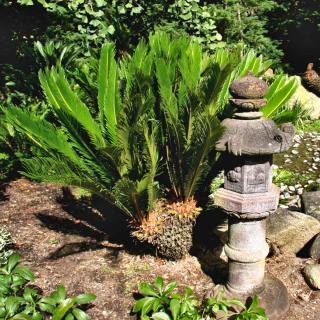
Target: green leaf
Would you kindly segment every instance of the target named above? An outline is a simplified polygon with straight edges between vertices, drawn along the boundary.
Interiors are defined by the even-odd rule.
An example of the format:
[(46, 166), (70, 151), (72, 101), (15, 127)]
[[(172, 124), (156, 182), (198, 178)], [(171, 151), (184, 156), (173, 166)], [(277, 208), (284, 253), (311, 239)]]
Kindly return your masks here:
[(69, 298), (60, 303), (55, 310), (53, 314), (52, 320), (62, 320), (63, 318), (69, 310), (73, 307), (74, 303), (73, 299)]
[(34, 4), (33, 1), (34, 0), (18, 0), (18, 4), (19, 3), (23, 5), (30, 6)]
[(143, 282), (139, 285), (139, 293), (144, 295), (147, 296), (158, 297), (158, 294), (151, 285), (151, 284)]
[(88, 304), (92, 302), (96, 299), (96, 295), (87, 293), (85, 294), (81, 294), (75, 297), (74, 300), (77, 304)]
[(114, 56), (114, 44), (106, 43), (102, 48), (99, 62), (98, 85), (98, 101), (100, 117), (100, 121), (102, 128), (106, 130), (110, 139), (112, 143), (116, 144), (117, 138), (116, 130), (120, 109), (120, 100), (118, 88), (118, 71), (116, 62)]
[(150, 297), (146, 297), (141, 310), (141, 314), (143, 315), (147, 315), (153, 308), (153, 304), (156, 299), (157, 298)]
[(35, 275), (34, 274), (29, 268), (25, 267), (19, 267), (15, 268), (15, 273), (19, 275), (23, 278), (29, 281), (33, 281), (35, 279)]
[(58, 300), (59, 302), (65, 299), (66, 297), (66, 291), (64, 285), (60, 284), (57, 288), (56, 291), (55, 291), (59, 300)]
[(161, 294), (163, 287), (164, 282), (163, 279), (163, 278), (158, 276), (159, 277), (157, 277), (155, 282), (158, 289)]
[(287, 102), (292, 96), (295, 92), (298, 87), (298, 84), (295, 78), (291, 78), (289, 81), (278, 90), (276, 90), (267, 103), (261, 110), (263, 113), (265, 117), (269, 117), (273, 114)]
[(159, 312), (154, 314), (153, 313), (152, 318), (154, 320), (172, 320), (168, 314), (164, 312)]
[(180, 304), (178, 300), (176, 299), (172, 299), (170, 302), (170, 310), (173, 317), (173, 320), (176, 320), (177, 319), (180, 312)]
[(167, 295), (173, 291), (176, 287), (176, 282), (172, 282), (170, 283), (166, 286), (164, 290), (164, 294)]
[(133, 312), (137, 313), (140, 312), (141, 312), (142, 316), (144, 314), (146, 314), (152, 309), (152, 305), (157, 299), (158, 298), (150, 297), (146, 297), (141, 299), (136, 302), (133, 308)]
[[(91, 115), (88, 108), (80, 99), (71, 87), (65, 77), (65, 75), (62, 69), (57, 70), (53, 67), (51, 71), (39, 72), (39, 78), (43, 89), (50, 103), (58, 114), (62, 112), (72, 116), (75, 120), (79, 122), (89, 135), (94, 143), (100, 148), (106, 147), (100, 128)], [(60, 117), (60, 121), (64, 119)]]
[(15, 254), (14, 254), (10, 256), (8, 260), (7, 267), (9, 273), (11, 273), (13, 269), (17, 266), (20, 260), (20, 259), (19, 255)]
[(72, 309), (74, 310), (72, 311), (74, 315), (77, 320), (90, 320), (90, 318), (85, 312), (78, 308), (74, 308), (76, 309)]
[(256, 309), (256, 308), (259, 304), (259, 301), (258, 296), (255, 295), (248, 309), (248, 313), (249, 312)]
[(22, 313), (20, 313), (16, 315), (9, 319), (12, 320), (32, 320), (34, 319), (29, 316), (29, 315)]

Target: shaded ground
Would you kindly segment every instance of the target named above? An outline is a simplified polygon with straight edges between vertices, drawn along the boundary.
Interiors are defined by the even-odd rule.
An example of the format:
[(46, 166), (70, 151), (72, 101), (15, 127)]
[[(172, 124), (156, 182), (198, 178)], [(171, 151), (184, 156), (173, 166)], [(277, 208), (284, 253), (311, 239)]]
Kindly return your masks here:
[[(223, 282), (226, 274), (226, 265), (219, 258), (221, 247), (217, 239), (210, 235), (209, 230), (203, 230), (202, 234), (208, 235), (200, 249), (194, 250), (197, 256), (190, 256), (179, 262), (168, 262), (151, 255), (143, 255), (140, 249), (133, 250), (126, 235), (126, 230), (117, 228), (119, 220), (114, 217), (112, 208), (105, 207), (105, 212), (93, 208), (87, 203), (80, 204), (59, 188), (46, 184), (32, 183), (22, 178), (7, 186), (0, 199), (0, 224), (6, 226), (17, 241), (18, 249), (24, 261), (37, 275), (37, 283), (46, 293), (50, 293), (58, 283), (64, 283), (70, 294), (84, 292), (93, 292), (98, 296), (94, 306), (88, 312), (94, 320), (107, 319), (116, 320), (137, 319), (130, 314), (138, 282), (142, 280), (152, 281), (158, 274), (169, 280), (175, 280), (182, 286), (191, 285), (200, 297), (213, 285), (208, 273), (212, 276), (216, 283)], [(282, 280), (288, 288), (291, 295), (291, 309), (285, 319), (290, 320), (307, 319), (320, 320), (320, 292), (312, 291), (305, 283), (300, 271), (303, 266), (314, 261), (283, 253), (268, 259), (267, 266), (268, 271)]]

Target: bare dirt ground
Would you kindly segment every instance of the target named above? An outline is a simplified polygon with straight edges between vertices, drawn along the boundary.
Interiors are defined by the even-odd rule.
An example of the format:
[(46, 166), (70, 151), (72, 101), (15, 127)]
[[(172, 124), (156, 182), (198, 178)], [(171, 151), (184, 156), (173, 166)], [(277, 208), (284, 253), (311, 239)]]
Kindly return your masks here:
[[(178, 282), (181, 288), (188, 285), (193, 287), (197, 295), (201, 298), (208, 289), (212, 288), (212, 283), (223, 283), (226, 275), (226, 264), (218, 258), (222, 244), (207, 230), (202, 230), (201, 246), (194, 250), (194, 255), (177, 262), (169, 262), (150, 254), (145, 254), (143, 249), (132, 245), (132, 241), (126, 236), (127, 231), (118, 227), (124, 225), (119, 217), (114, 215), (112, 208), (95, 208), (88, 202), (81, 202), (74, 199), (66, 192), (55, 186), (31, 182), (25, 179), (19, 179), (5, 186), (0, 196), (0, 224), (6, 226), (17, 242), (18, 250), (23, 259), (23, 263), (32, 269), (38, 277), (36, 284), (49, 294), (60, 283), (64, 283), (69, 293), (93, 292), (98, 296), (94, 305), (88, 312), (94, 320), (116, 320), (137, 319), (130, 313), (139, 281), (151, 281), (158, 275), (163, 276), (167, 281), (174, 280)], [(266, 270), (282, 280), (290, 291), (291, 307), (285, 320), (320, 320), (320, 291), (312, 291), (305, 282), (301, 274), (302, 267), (315, 261), (284, 253), (269, 257)]]

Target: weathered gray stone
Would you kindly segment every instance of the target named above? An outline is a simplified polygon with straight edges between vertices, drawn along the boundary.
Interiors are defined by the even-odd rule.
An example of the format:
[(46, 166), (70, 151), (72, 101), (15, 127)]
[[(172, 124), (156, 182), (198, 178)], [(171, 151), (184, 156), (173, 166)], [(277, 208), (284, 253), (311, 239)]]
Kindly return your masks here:
[[(265, 278), (265, 259), (268, 255), (269, 249), (266, 239), (266, 219), (277, 207), (279, 199), (280, 189), (272, 184), (272, 176), (271, 167), (273, 154), (285, 151), (291, 146), (294, 135), (294, 127), (290, 124), (283, 124), (279, 129), (273, 121), (263, 118), (259, 109), (267, 102), (263, 97), (267, 90), (267, 84), (263, 81), (250, 74), (246, 77), (232, 83), (230, 91), (233, 97), (230, 101), (237, 109), (232, 118), (225, 119), (222, 124), (225, 128), (224, 134), (216, 145), (216, 149), (224, 153), (224, 165), (225, 172), (223, 188), (218, 189), (214, 196), (214, 204), (224, 210), (229, 216), (228, 240), (224, 247), (225, 254), (228, 258), (229, 273), (225, 288), (233, 297), (259, 295), (266, 308), (267, 315), (274, 320), (281, 318), (288, 309), (289, 305), (287, 291), (284, 285), (279, 280), (275, 279), (269, 283)], [(279, 295), (283, 299), (278, 299)]]
[(222, 188), (218, 189), (214, 196), (215, 205), (223, 208), (227, 211), (238, 212), (243, 218), (247, 213), (247, 217), (255, 213), (258, 217), (262, 217), (262, 214), (270, 211), (274, 211), (277, 207), (279, 201), (279, 197), (280, 191), (278, 187), (273, 184), (271, 190), (268, 192), (260, 193), (242, 194)]
[(275, 243), (278, 247), (287, 252), (296, 253), (300, 251), (312, 238), (320, 232), (320, 222), (314, 218), (300, 212), (295, 212), (279, 208), (274, 214), (270, 215), (267, 221), (267, 237), (271, 242)]
[(316, 289), (320, 289), (320, 265), (318, 264), (314, 265), (310, 265), (306, 266), (303, 270), (303, 274), (304, 274), (306, 280), (310, 286)]
[(316, 259), (320, 259), (320, 234), (318, 234), (318, 235), (313, 242), (310, 248), (310, 257)]
[(311, 192), (305, 192), (302, 196), (302, 203), (304, 210), (305, 213), (315, 218), (320, 221), (320, 191), (313, 191)]

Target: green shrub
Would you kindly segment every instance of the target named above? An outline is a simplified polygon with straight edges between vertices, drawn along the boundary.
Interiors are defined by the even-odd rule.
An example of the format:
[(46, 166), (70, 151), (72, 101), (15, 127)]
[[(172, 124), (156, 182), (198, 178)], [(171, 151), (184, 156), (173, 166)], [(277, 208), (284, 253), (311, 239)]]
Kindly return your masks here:
[[(52, 123), (30, 112), (14, 107), (6, 109), (6, 119), (19, 132), (27, 137), (34, 146), (41, 149), (42, 154), (35, 154), (33, 158), (22, 160), (25, 169), (24, 174), (33, 179), (81, 187), (101, 196), (118, 207), (120, 211), (127, 215), (138, 229), (149, 217), (149, 213), (156, 208), (156, 203), (163, 198), (174, 203), (184, 202), (188, 212), (182, 211), (188, 216), (199, 211), (191, 209), (190, 203), (205, 195), (215, 172), (214, 163), (218, 156), (215, 151), (215, 145), (222, 132), (220, 120), (232, 111), (227, 101), (230, 97), (229, 86), (233, 80), (245, 76), (250, 70), (260, 77), (272, 62), (265, 61), (251, 50), (245, 54), (240, 46), (231, 51), (219, 48), (213, 56), (203, 53), (201, 45), (188, 37), (171, 37), (165, 33), (159, 32), (150, 37), (148, 44), (141, 40), (132, 56), (128, 55), (116, 63), (113, 44), (103, 45), (99, 61), (90, 60), (90, 64), (73, 74), (71, 80), (67, 81), (66, 74), (60, 66), (40, 72), (40, 81), (55, 118)], [(270, 98), (265, 108), (275, 110), (294, 92), (295, 83), (285, 77), (269, 90)], [(143, 229), (144, 238), (151, 238), (149, 233), (158, 228), (157, 222)], [(163, 215), (162, 209), (156, 213)], [(90, 70), (98, 70), (95, 74)]]
[[(184, 293), (180, 294), (175, 291), (176, 287), (176, 283), (172, 282), (165, 286), (162, 277), (157, 277), (155, 281), (155, 286), (149, 283), (143, 282), (139, 284), (139, 292), (143, 297), (136, 302), (133, 308), (133, 312), (139, 314), (139, 319), (144, 320), (154, 319), (155, 320), (206, 320), (225, 319), (246, 320), (267, 320), (265, 312), (259, 305), (258, 297), (254, 297), (249, 307), (247, 307), (240, 301), (235, 299), (231, 300), (227, 300), (220, 294), (214, 298), (210, 298), (203, 302), (199, 301), (194, 295), (191, 288), (185, 288)], [(234, 311), (234, 307), (243, 309), (239, 313)]]
[(0, 265), (5, 264), (7, 263), (8, 257), (10, 257), (13, 253), (13, 248), (15, 243), (9, 231), (2, 227), (0, 227)]
[(270, 18), (268, 14), (278, 7), (277, 2), (271, 0), (240, 2), (236, 0), (218, 1), (211, 3), (195, 0), (183, 0), (169, 1), (159, 0), (150, 2), (146, 0), (115, 0), (111, 1), (101, 0), (90, 1), (76, 0), (69, 1), (43, 0), (18, 0), (20, 4), (27, 5), (40, 4), (57, 19), (57, 25), (53, 24), (52, 29), (52, 35), (63, 40), (65, 44), (77, 42), (85, 52), (90, 52), (89, 47), (102, 45), (106, 40), (112, 40), (117, 42), (118, 48), (126, 50), (131, 46), (137, 44), (141, 38), (147, 38), (149, 33), (159, 29), (180, 34), (185, 33), (198, 38), (202, 43), (205, 49), (214, 50), (217, 46), (234, 45), (241, 42), (267, 56), (278, 60), (282, 55), (278, 42), (270, 38), (268, 34), (268, 22)]
[(20, 266), (20, 259), (18, 255), (14, 254), (9, 257), (7, 263), (0, 265), (0, 318), (11, 320), (36, 320), (51, 319), (58, 320), (85, 319), (89, 320), (90, 318), (81, 308), (82, 305), (88, 304), (95, 300), (95, 295), (91, 294), (81, 294), (77, 296), (68, 298), (65, 289), (63, 285), (59, 285), (55, 291), (49, 296), (42, 296), (37, 289), (28, 285), (30, 281), (35, 281), (35, 276), (28, 268)]
[(54, 22), (52, 27), (48, 29), (48, 35), (52, 35), (56, 40), (63, 41), (65, 45), (71, 44), (80, 47), (85, 54), (90, 54), (91, 48), (95, 48), (99, 47), (107, 40), (112, 40), (116, 42), (118, 47), (121, 51), (128, 51), (132, 46), (137, 44), (141, 38), (147, 38), (149, 34), (159, 28), (170, 32), (179, 33), (187, 33), (196, 37), (208, 48), (214, 49), (221, 39), (221, 35), (217, 32), (214, 17), (209, 13), (210, 5), (203, 4), (196, 0), (190, 0), (186, 1), (182, 0), (170, 2), (162, 0), (153, 1), (119, 0), (108, 1), (102, 0), (91, 1), (75, 0), (70, 1), (42, 0), (19, 0), (18, 2), (23, 5), (32, 5), (38, 3), (44, 7), (57, 21), (57, 26)]
[(279, 185), (282, 183), (286, 185), (294, 185), (298, 183), (301, 177), (301, 175), (291, 171), (283, 169), (277, 169), (273, 171), (274, 178), (273, 176), (273, 182), (278, 185)]

